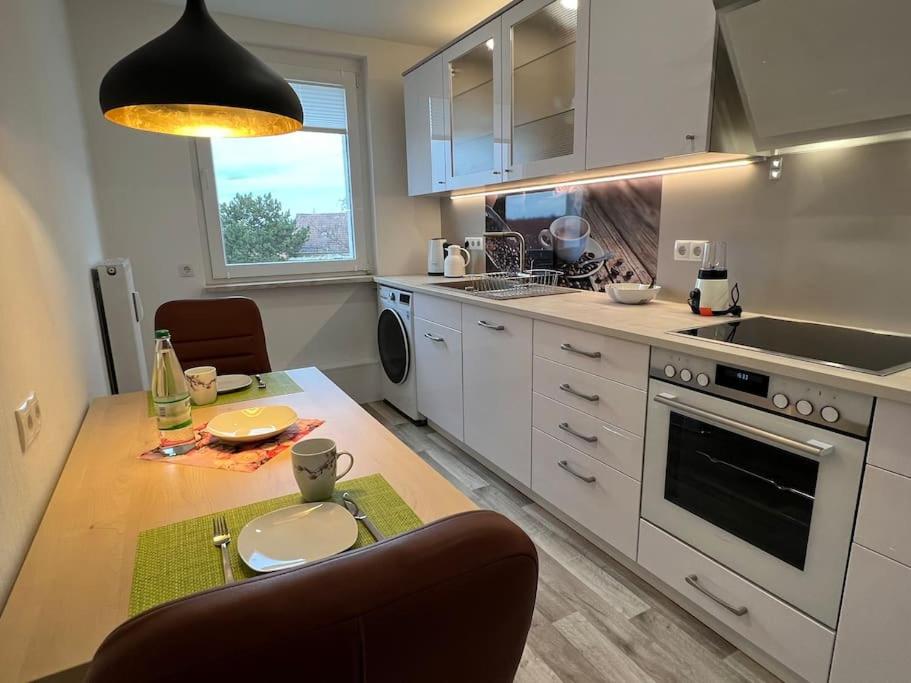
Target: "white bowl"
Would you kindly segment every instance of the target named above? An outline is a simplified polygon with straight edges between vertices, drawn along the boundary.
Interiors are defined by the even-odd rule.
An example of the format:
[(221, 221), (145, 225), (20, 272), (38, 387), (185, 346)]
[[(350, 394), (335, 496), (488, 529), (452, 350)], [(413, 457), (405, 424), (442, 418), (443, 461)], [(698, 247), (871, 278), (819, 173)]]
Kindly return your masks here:
[(611, 299), (619, 303), (634, 305), (648, 303), (656, 298), (661, 289), (660, 286), (649, 287), (648, 285), (635, 283), (614, 283), (607, 286), (607, 292)]
[(266, 406), (239, 410), (223, 413), (211, 419), (206, 427), (206, 431), (221, 440), (231, 442), (246, 442), (261, 441), (281, 433), (293, 425), (298, 418), (296, 412), (288, 406)]

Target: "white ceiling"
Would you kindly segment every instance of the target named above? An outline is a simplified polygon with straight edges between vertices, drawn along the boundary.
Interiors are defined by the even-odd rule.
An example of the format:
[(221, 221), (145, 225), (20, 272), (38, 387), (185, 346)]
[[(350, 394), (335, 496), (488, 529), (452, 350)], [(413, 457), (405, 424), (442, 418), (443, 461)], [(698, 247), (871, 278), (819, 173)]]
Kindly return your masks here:
[[(508, 3), (507, 0), (224, 0), (206, 0), (210, 10), (255, 18), (289, 23), (434, 47), (444, 44)], [(184, 0), (161, 0), (169, 4), (183, 6)]]

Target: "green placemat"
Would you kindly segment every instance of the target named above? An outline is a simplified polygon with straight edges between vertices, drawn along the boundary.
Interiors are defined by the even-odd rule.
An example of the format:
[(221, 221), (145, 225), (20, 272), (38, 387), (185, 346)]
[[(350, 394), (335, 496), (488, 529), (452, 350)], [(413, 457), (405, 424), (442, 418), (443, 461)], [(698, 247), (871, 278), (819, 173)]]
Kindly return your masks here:
[[(236, 550), (236, 538), (243, 526), (252, 519), (277, 509), (302, 502), (300, 494), (296, 493), (144, 531), (138, 537), (129, 608), (130, 617), (162, 603), (224, 584), (220, 552), (212, 543), (213, 517), (224, 514), (232, 537), (232, 543), (228, 546), (235, 578), (239, 580), (259, 575), (242, 562)], [(367, 513), (382, 533), (391, 536), (422, 526), (421, 520), (380, 474), (339, 482), (333, 500), (341, 505), (341, 494), (349, 490), (363, 512)], [(354, 549), (372, 544), (375, 540), (362, 524), (358, 522), (358, 536)]]
[[(304, 391), (285, 371), (276, 371), (278, 372), (263, 373), (262, 377), (266, 385), (266, 389), (258, 389), (255, 379), (249, 388), (243, 390), (219, 395), (215, 402), (203, 407), (209, 407), (234, 403), (262, 398), (286, 395)], [(147, 392), (148, 408), (148, 414), (151, 418), (155, 413), (151, 392)]]

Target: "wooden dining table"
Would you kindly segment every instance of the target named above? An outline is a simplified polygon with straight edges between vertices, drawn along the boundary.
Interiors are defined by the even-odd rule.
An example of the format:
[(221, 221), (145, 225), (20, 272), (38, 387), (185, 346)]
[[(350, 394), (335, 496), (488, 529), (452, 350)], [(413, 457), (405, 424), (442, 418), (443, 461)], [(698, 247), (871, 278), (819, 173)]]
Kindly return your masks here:
[[(248, 473), (141, 460), (136, 456), (157, 446), (156, 421), (148, 415), (148, 399), (144, 391), (99, 398), (91, 404), (0, 619), (0, 681), (26, 681), (57, 674), (54, 680), (78, 679), (104, 637), (127, 617), (137, 535), (144, 530), (297, 491), (287, 450), (252, 473)], [(206, 422), (218, 413), (259, 405), (289, 405), (302, 417), (325, 420), (312, 435), (331, 438), (355, 456), (349, 478), (380, 473), (425, 523), (476, 507), (469, 500), (314, 367), (287, 371), (302, 390), (298, 393), (211, 407), (194, 408), (194, 422)]]

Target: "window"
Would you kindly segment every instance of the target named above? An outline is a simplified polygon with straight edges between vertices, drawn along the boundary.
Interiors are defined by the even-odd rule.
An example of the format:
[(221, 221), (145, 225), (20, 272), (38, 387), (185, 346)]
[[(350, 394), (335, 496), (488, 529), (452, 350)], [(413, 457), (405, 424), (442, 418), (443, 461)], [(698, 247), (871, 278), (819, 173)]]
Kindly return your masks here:
[(366, 154), (362, 153), (356, 89), (356, 68), (344, 63), (342, 68), (278, 67), (300, 99), (304, 110), (304, 131), (281, 136), (241, 139), (226, 138), (197, 141), (197, 154), (212, 275), (214, 281), (234, 278), (263, 279), (364, 272), (369, 269), (365, 203), (363, 197)]

